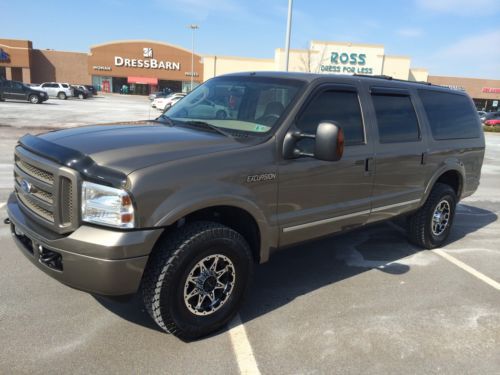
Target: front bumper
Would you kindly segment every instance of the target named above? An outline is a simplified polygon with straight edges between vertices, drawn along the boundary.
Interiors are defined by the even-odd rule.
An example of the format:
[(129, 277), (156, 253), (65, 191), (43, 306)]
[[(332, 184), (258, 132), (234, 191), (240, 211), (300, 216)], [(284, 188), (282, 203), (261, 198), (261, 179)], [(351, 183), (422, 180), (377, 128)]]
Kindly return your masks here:
[[(123, 295), (135, 293), (138, 289), (150, 253), (161, 234), (163, 229), (127, 231), (119, 231), (83, 225), (67, 236), (57, 234), (41, 226), (34, 221), (24, 212), (24, 208), (20, 206), (14, 193), (9, 198), (7, 206), (8, 215), (11, 223), (12, 238), (25, 256), (37, 267), (55, 279), (74, 288), (101, 295)], [(47, 255), (55, 254), (58, 259), (55, 265), (46, 262)]]

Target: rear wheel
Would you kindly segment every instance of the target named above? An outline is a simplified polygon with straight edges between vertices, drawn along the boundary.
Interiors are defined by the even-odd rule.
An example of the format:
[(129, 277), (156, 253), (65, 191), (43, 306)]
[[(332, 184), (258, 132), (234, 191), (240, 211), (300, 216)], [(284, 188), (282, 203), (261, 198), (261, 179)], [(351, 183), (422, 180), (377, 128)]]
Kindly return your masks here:
[(225, 111), (221, 110), (219, 110), (218, 112), (217, 110), (216, 117), (218, 119), (226, 119), (227, 115)]
[(38, 96), (38, 95), (33, 94), (29, 96), (29, 102), (33, 104), (38, 104), (40, 101), (39, 97)]
[(60, 100), (66, 100), (67, 98), (66, 94), (63, 92), (59, 92), (57, 96)]
[(455, 192), (448, 184), (437, 183), (431, 192), (424, 205), (417, 211), (409, 217), (409, 237), (412, 242), (419, 246), (429, 249), (435, 248), (441, 246), (449, 236), (455, 213), (457, 198)]
[(212, 222), (195, 222), (186, 225), (164, 239), (153, 252), (146, 268), (141, 286), (144, 304), (150, 315), (160, 328), (181, 338), (187, 340), (199, 338), (219, 329), (231, 320), (236, 313), (248, 288), (253, 267), (253, 262), (249, 246), (243, 237), (237, 232), (221, 224)]

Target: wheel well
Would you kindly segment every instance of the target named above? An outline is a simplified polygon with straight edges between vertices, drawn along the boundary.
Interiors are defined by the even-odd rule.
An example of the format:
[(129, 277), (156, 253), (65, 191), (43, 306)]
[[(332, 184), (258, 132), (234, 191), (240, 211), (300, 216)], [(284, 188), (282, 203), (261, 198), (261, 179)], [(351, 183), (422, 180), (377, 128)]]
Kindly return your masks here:
[(458, 198), (460, 196), (462, 188), (462, 178), (459, 172), (452, 170), (451, 170), (442, 174), (436, 181), (436, 183), (441, 183), (446, 184), (453, 188)]
[(256, 262), (260, 262), (260, 232), (257, 223), (251, 214), (244, 210), (233, 206), (215, 206), (193, 212), (182, 218), (175, 223), (166, 228), (164, 235), (168, 235), (173, 230), (190, 222), (199, 221), (211, 221), (220, 223), (235, 230), (243, 236), (248, 243), (251, 249), (253, 257)]

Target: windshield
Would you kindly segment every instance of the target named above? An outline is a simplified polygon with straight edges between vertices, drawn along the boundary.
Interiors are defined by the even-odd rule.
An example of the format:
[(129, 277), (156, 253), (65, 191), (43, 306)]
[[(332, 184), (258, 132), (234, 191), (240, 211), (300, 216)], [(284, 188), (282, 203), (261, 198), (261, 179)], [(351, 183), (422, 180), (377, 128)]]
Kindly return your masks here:
[(164, 113), (164, 115), (176, 122), (182, 122), (189, 123), (195, 121), (201, 121), (216, 127), (256, 134), (269, 132), (280, 119), (304, 83), (297, 80), (257, 77), (220, 77), (208, 81), (196, 89)]

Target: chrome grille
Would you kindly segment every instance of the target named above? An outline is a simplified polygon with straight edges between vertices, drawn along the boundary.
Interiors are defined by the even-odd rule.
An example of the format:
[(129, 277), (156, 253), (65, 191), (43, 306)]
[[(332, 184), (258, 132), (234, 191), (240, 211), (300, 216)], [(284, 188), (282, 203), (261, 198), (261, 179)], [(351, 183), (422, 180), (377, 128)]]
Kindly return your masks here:
[(18, 145), (15, 152), (15, 164), (14, 169), (15, 189), (19, 202), (26, 213), (39, 223), (59, 233), (65, 233), (75, 230), (79, 224), (79, 217), (76, 211), (79, 207), (77, 190), (79, 177), (78, 172), (57, 164), (31, 153)]

